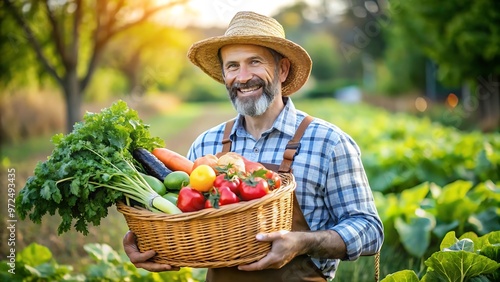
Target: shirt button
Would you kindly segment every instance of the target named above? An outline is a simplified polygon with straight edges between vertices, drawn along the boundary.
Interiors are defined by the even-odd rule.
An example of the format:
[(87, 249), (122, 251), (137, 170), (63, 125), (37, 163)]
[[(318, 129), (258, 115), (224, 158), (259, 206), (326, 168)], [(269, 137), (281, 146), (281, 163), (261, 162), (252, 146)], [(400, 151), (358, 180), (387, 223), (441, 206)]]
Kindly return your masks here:
[(259, 151), (259, 149), (258, 148), (254, 148), (253, 151), (254, 153), (258, 153)]

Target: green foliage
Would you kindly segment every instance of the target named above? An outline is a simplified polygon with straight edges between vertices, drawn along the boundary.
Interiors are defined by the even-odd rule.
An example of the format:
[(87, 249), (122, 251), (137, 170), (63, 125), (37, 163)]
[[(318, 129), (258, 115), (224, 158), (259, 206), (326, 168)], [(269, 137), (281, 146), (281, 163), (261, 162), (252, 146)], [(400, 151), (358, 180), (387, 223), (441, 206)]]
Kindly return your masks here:
[[(475, 184), (489, 180), (500, 181), (500, 155), (493, 152), (500, 152), (500, 133), (485, 134), (478, 132), (463, 132), (451, 127), (446, 127), (433, 123), (429, 119), (416, 117), (406, 114), (393, 114), (381, 109), (362, 105), (346, 106), (332, 99), (323, 99), (319, 101), (296, 101), (297, 107), (315, 116), (320, 117), (335, 124), (352, 136), (361, 149), (363, 161), (372, 189), (383, 193), (398, 192), (425, 182), (433, 182), (441, 186), (448, 184), (457, 180), (466, 180), (471, 181)], [(323, 107), (318, 107), (319, 102)]]
[(333, 97), (336, 91), (344, 87), (360, 84), (354, 80), (342, 79), (330, 79), (332, 80), (315, 81), (312, 88), (305, 91), (304, 96), (308, 98), (314, 98), (312, 99), (321, 98), (329, 98)]
[(181, 79), (177, 83), (177, 90), (181, 98), (186, 101), (195, 102), (201, 102), (223, 100), (227, 100), (228, 95), (226, 89), (224, 85), (217, 82), (205, 74), (200, 70), (192, 66), (185, 69)]
[(73, 219), (77, 219), (75, 226), (76, 230), (88, 234), (88, 224), (99, 225), (101, 218), (107, 216), (108, 212), (107, 208), (116, 202), (124, 194), (114, 189), (104, 189), (100, 187), (109, 186), (115, 187), (120, 183), (132, 184), (128, 177), (123, 177), (124, 172), (133, 172), (133, 158), (131, 152), (139, 146), (148, 149), (164, 146), (164, 141), (159, 138), (150, 136), (149, 126), (143, 123), (136, 111), (129, 109), (126, 103), (122, 101), (118, 101), (108, 108), (104, 109), (99, 113), (87, 113), (83, 121), (75, 124), (73, 131), (65, 136), (61, 134), (55, 135), (52, 139), (55, 148), (46, 162), (39, 162), (34, 171), (34, 176), (30, 177), (16, 199), (16, 209), (21, 219), (25, 219), (29, 215), (30, 220), (36, 223), (40, 223), (43, 216), (48, 213), (53, 216), (57, 210), (62, 219), (58, 229), (59, 234), (69, 230)]
[(304, 41), (304, 47), (310, 54), (313, 64), (311, 74), (317, 81), (328, 81), (334, 79), (339, 72), (340, 74), (340, 60), (336, 51), (336, 43), (330, 35), (324, 32), (317, 32), (319, 33), (314, 33), (307, 36)]
[(500, 252), (500, 231), (495, 231), (478, 238), (474, 233), (467, 233), (462, 235), (459, 239), (455, 238), (455, 232), (449, 232), (442, 241), (440, 251), (435, 252), (425, 261), (426, 271), (421, 280), (417, 276), (413, 271), (405, 270), (397, 272), (386, 277), (381, 282), (401, 281), (497, 281), (500, 276), (500, 258), (498, 255)]
[(415, 90), (423, 90), (425, 86), (425, 67), (426, 58), (418, 47), (414, 44), (412, 39), (406, 35), (406, 31), (400, 25), (394, 24), (390, 24), (385, 31), (386, 34), (387, 46), (384, 50), (383, 56), (383, 60), (377, 63), (375, 74), (377, 82), (377, 89), (379, 93), (394, 95)]
[[(146, 22), (134, 27), (133, 27), (125, 34), (118, 34), (114, 40), (110, 42), (105, 51), (101, 65), (106, 68), (113, 69), (121, 75), (125, 83), (122, 93), (133, 94), (141, 94), (165, 90), (176, 86), (184, 69), (188, 66), (189, 63), (185, 55), (190, 43), (194, 42), (193, 33), (180, 28), (173, 28), (157, 22)], [(91, 94), (92, 90), (87, 92)]]
[(135, 267), (124, 253), (120, 254), (114, 250), (107, 244), (87, 244), (83, 247), (94, 263), (88, 265), (82, 273), (73, 273), (73, 266), (63, 265), (59, 265), (53, 257), (49, 249), (34, 242), (21, 251), (16, 260), (15, 274), (8, 272), (9, 266), (7, 261), (2, 261), (0, 268), (0, 277), (2, 281), (24, 282), (35, 281), (102, 281), (115, 282), (128, 281), (155, 282), (168, 281), (177, 282), (204, 281), (206, 269), (199, 269), (183, 268), (179, 271), (152, 273)]
[(499, 217), (500, 193), (500, 187), (488, 181), (473, 187), (471, 182), (459, 180), (442, 187), (433, 184), (425, 183), (403, 191), (399, 194), (388, 194), (383, 196), (379, 193), (375, 193), (375, 201), (381, 218), (384, 224), (386, 244), (397, 244), (401, 242), (407, 252), (417, 258), (424, 257), (426, 253), (437, 248), (432, 242), (443, 238), (448, 231), (455, 231), (462, 233), (472, 231), (479, 234), (484, 234), (500, 229)]
[(103, 67), (96, 70), (95, 75), (100, 79), (95, 79), (91, 81), (86, 92), (85, 99), (86, 101), (99, 102), (109, 101), (112, 97), (116, 97), (124, 94), (122, 93), (127, 93), (127, 82), (125, 77), (115, 69)]
[[(25, 282), (30, 281), (67, 281), (73, 269), (73, 267), (69, 265), (59, 265), (53, 257), (51, 251), (46, 247), (35, 243), (28, 246), (22, 250), (13, 261), (3, 261), (0, 265), (0, 280), (5, 281), (21, 281)], [(72, 281), (77, 281), (76, 279)]]
[(405, 32), (400, 34), (415, 45), (422, 49), (424, 53), (432, 59), (440, 66), (439, 71), (440, 77), (454, 84), (460, 83), (465, 79), (473, 79), (479, 76), (500, 73), (500, 67), (498, 63), (500, 56), (500, 26), (496, 23), (500, 22), (499, 2), (495, 0), (465, 1), (461, 0), (448, 1), (444, 3), (428, 0), (418, 1), (392, 1), (391, 9), (395, 25), (401, 27)]
[[(31, 48), (30, 44), (27, 37), (22, 31), (15, 20), (11, 15), (3, 2), (0, 5), (0, 26), (3, 26), (0, 30), (0, 51), (2, 55), (0, 58), (0, 86), (37, 86), (36, 80), (46, 80), (47, 76), (40, 64), (31, 63), (37, 59), (35, 53)], [(43, 38), (43, 44), (48, 36), (48, 30), (38, 27), (49, 23), (44, 18), (43, 13), (36, 8), (41, 5), (41, 1), (30, 1), (31, 9), (26, 9), (24, 16), (37, 22), (39, 26), (34, 28), (34, 33)], [(50, 50), (46, 44), (41, 45), (45, 52)]]
[(382, 281), (385, 282), (402, 282), (400, 281), (409, 282), (417, 282), (420, 280), (419, 279), (415, 272), (411, 270), (402, 270), (395, 273), (387, 275)]

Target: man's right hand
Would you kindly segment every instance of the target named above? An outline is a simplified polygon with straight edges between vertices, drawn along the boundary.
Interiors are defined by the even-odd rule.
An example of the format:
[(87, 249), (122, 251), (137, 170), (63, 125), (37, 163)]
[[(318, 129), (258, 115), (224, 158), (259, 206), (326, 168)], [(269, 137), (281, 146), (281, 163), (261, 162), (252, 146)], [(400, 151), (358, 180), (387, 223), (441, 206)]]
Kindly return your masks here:
[(123, 246), (126, 253), (132, 263), (138, 268), (142, 268), (151, 272), (173, 271), (177, 271), (181, 268), (177, 267), (173, 267), (169, 265), (165, 264), (156, 263), (148, 260), (156, 255), (156, 251), (151, 250), (141, 253), (138, 248), (136, 241), (136, 237), (134, 233), (129, 230), (123, 238)]

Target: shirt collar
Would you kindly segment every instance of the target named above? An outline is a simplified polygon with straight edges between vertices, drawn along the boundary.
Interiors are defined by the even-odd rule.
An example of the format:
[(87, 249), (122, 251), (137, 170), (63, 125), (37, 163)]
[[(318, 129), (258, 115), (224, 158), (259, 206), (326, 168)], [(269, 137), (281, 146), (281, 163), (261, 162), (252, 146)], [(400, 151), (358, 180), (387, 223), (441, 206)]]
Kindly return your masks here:
[[(295, 107), (292, 101), (289, 97), (284, 97), (285, 106), (274, 122), (272, 128), (268, 131), (274, 130), (278, 130), (291, 137), (293, 137), (296, 131), (297, 117), (297, 112)], [(239, 130), (245, 130), (243, 126), (244, 116), (239, 113), (236, 118), (235, 127), (234, 125), (232, 129), (230, 135), (232, 140), (235, 140), (231, 137)]]

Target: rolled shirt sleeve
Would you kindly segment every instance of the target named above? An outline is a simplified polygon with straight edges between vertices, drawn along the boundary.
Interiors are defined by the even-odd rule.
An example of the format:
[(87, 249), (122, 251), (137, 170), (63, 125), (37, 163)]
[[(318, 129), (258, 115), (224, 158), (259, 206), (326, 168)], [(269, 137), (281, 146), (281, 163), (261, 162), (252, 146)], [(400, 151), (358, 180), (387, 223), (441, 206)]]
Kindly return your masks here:
[(347, 260), (354, 260), (363, 255), (372, 255), (379, 251), (383, 240), (383, 228), (373, 200), (373, 196), (361, 161), (359, 149), (352, 139), (347, 136), (341, 136), (338, 143), (333, 148), (329, 164), (326, 194), (326, 204), (331, 207), (330, 211), (338, 223), (330, 229), (337, 232), (343, 239), (347, 247)]

